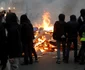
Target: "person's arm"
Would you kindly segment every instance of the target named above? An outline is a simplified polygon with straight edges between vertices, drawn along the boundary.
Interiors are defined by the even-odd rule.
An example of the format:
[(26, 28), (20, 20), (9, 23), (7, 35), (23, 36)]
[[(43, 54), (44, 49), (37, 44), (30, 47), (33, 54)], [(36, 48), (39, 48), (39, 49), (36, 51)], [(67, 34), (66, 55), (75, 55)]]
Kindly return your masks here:
[(56, 39), (56, 26), (57, 22), (55, 22), (53, 32), (53, 39)]

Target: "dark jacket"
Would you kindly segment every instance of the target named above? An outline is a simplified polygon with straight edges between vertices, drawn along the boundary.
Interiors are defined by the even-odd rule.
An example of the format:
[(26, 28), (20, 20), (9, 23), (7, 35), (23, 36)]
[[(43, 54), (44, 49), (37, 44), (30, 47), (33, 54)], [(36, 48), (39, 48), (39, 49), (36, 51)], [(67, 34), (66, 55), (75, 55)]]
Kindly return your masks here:
[(21, 25), (21, 37), (22, 43), (28, 44), (28, 43), (33, 41), (34, 37), (34, 33), (32, 24), (29, 22), (23, 22)]
[(17, 22), (17, 15), (16, 17), (15, 13), (11, 13), (7, 15), (6, 18), (6, 22), (7, 26), (6, 24), (8, 34), (7, 32), (7, 40), (8, 52), (9, 58), (15, 58), (20, 56), (21, 46), (20, 32), (20, 27), (18, 23)]
[(67, 27), (66, 31), (67, 29), (68, 39), (77, 39), (77, 37), (78, 33), (77, 35), (78, 29), (78, 24), (79, 26), (78, 22), (74, 21), (69, 21), (68, 23), (67, 21), (67, 25), (66, 29)]
[(84, 18), (81, 16), (79, 16), (78, 21), (79, 24), (78, 29), (78, 31), (83, 24)]
[(23, 14), (20, 18), (21, 30), (21, 39), (23, 44), (27, 44), (31, 42), (33, 42), (34, 36), (33, 26), (32, 25), (30, 21), (27, 16), (28, 15)]
[(56, 21), (54, 25), (53, 38), (53, 39), (57, 40), (61, 40), (61, 36), (64, 35), (65, 35), (66, 31), (65, 30), (66, 22), (62, 21)]
[(6, 50), (7, 52), (6, 45), (6, 36), (5, 29), (2, 23), (0, 23), (0, 57), (2, 57), (2, 55), (6, 56), (3, 54), (7, 53)]
[(82, 33), (85, 32), (85, 22), (82, 23), (84, 24), (80, 27), (79, 32), (79, 36), (82, 37)]
[(10, 58), (19, 57), (20, 55), (21, 43), (20, 34), (20, 30), (19, 32), (20, 28), (19, 25), (16, 23), (11, 23), (13, 24), (9, 26), (8, 31), (7, 39), (8, 45), (8, 53)]

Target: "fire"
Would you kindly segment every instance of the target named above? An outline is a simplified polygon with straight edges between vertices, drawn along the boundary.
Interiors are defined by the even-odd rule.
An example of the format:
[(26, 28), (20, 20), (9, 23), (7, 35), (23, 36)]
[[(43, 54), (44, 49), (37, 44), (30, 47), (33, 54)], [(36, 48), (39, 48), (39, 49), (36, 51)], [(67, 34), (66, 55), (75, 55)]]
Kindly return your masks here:
[(52, 27), (51, 23), (50, 18), (51, 20), (50, 13), (49, 12), (45, 12), (43, 16), (42, 15), (43, 19), (43, 24), (42, 25), (44, 29), (44, 30), (51, 31), (53, 31), (53, 25)]
[(51, 20), (50, 13), (48, 12), (44, 12), (44, 14), (42, 16), (42, 20), (43, 20), (41, 24), (35, 24), (34, 27), (43, 28), (44, 30), (53, 32), (53, 25), (51, 24)]
[(56, 47), (52, 45), (51, 46), (50, 42), (52, 38), (53, 26), (51, 23), (51, 19), (50, 14), (49, 12), (44, 12), (44, 14), (42, 16), (42, 20), (43, 20), (41, 24), (37, 25), (39, 24), (33, 25), (39, 29), (35, 32), (35, 38), (33, 42), (34, 42), (34, 46), (36, 51), (40, 50), (40, 51), (44, 53), (44, 52), (49, 51), (56, 51), (56, 49), (53, 49)]

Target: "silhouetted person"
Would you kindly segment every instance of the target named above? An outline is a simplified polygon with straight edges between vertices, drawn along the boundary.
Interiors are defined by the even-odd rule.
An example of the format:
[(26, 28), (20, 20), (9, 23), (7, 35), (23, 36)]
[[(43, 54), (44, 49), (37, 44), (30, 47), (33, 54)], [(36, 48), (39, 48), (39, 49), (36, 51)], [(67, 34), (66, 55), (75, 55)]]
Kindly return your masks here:
[(84, 64), (85, 54), (84, 56), (85, 52), (85, 21), (82, 23), (84, 23), (81, 27), (79, 31), (80, 38), (81, 44), (81, 51), (80, 56), (81, 54), (80, 59), (80, 64), (83, 65)]
[[(78, 29), (80, 30), (81, 26), (84, 24), (85, 24), (84, 22), (83, 24), (85, 15), (85, 9), (81, 9), (80, 11), (80, 15), (78, 19), (78, 23), (79, 23)], [(78, 59), (80, 59), (81, 53), (81, 48), (80, 48), (78, 56)]]
[(67, 49), (66, 61), (68, 64), (69, 57), (70, 47), (73, 41), (74, 47), (74, 62), (77, 62), (77, 42), (78, 30), (78, 24), (76, 20), (76, 16), (75, 15), (71, 15), (70, 17), (70, 21), (68, 22), (67, 23), (67, 28), (66, 26), (67, 30), (67, 36), (68, 34), (67, 38), (68, 36)]
[[(23, 14), (25, 15), (22, 15), (20, 19), (21, 29), (21, 37), (24, 51), (25, 55), (24, 53), (24, 64), (28, 64), (28, 63), (32, 64), (33, 63), (32, 54), (33, 53), (35, 57), (35, 60), (37, 60), (37, 55), (33, 46), (34, 33), (32, 24), (31, 23), (27, 16), (28, 15)], [(29, 56), (29, 60), (28, 62), (28, 58)]]
[(65, 34), (66, 36), (65, 32), (66, 34), (65, 29), (66, 24), (65, 19), (65, 15), (63, 14), (59, 14), (58, 19), (59, 17), (59, 21), (56, 21), (54, 25), (53, 37), (57, 42), (57, 59), (56, 63), (60, 63), (60, 45), (62, 41), (63, 53), (63, 60), (65, 60), (65, 51), (66, 45), (65, 47), (66, 41), (66, 39)]
[(19, 62), (18, 58), (20, 57), (21, 45), (20, 32), (20, 27), (18, 23), (17, 22), (17, 17), (15, 13), (9, 13), (11, 14), (7, 14), (6, 19), (6, 23), (7, 33), (8, 31), (7, 36), (7, 44), (8, 52), (9, 60), (11, 67), (12, 70), (17, 70), (18, 68)]
[(79, 30), (82, 24), (83, 25), (84, 18), (85, 14), (85, 9), (81, 9), (80, 11), (80, 15), (78, 19), (79, 26)]
[(7, 58), (8, 60), (7, 55), (6, 40), (6, 34), (4, 26), (2, 23), (3, 14), (1, 12), (0, 17), (0, 57), (2, 68), (1, 70), (4, 70), (6, 68)]

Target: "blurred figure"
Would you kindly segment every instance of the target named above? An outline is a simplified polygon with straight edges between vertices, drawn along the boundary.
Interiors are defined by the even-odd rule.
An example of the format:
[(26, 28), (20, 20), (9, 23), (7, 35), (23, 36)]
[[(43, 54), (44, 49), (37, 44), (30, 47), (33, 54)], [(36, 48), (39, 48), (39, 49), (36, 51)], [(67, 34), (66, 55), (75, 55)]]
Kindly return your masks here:
[[(25, 15), (22, 15), (20, 19), (21, 29), (21, 38), (23, 46), (24, 52), (24, 63), (23, 64), (27, 65), (28, 63), (31, 64), (33, 63), (32, 53), (32, 51), (35, 57), (35, 60), (37, 60), (37, 55), (33, 46), (34, 33), (32, 24), (31, 23), (27, 16), (28, 15), (23, 14)], [(28, 62), (28, 58), (29, 56), (29, 60)]]
[(79, 33), (81, 43), (81, 47), (80, 51), (82, 51), (78, 54), (80, 54), (80, 64), (83, 65), (84, 65), (85, 61), (84, 63), (85, 55), (84, 56), (85, 52), (85, 15), (84, 18), (83, 24), (80, 28)]
[(15, 13), (9, 13), (11, 14), (7, 14), (6, 18), (6, 22), (7, 34), (7, 45), (8, 47), (7, 46), (8, 50), (9, 61), (11, 66), (11, 70), (17, 70), (19, 65), (19, 61), (18, 58), (20, 57), (21, 45), (20, 32), (20, 27), (18, 23), (17, 22), (17, 17)]
[(8, 60), (7, 53), (7, 49), (6, 46), (7, 48), (6, 43), (6, 34), (4, 26), (2, 23), (3, 16), (1, 12), (0, 14), (0, 57), (2, 68), (1, 70), (4, 70), (6, 68), (7, 58)]
[[(80, 11), (80, 15), (78, 19), (79, 27), (78, 25), (78, 29), (79, 31), (81, 27), (84, 23), (85, 25), (84, 21), (85, 13), (85, 9), (81, 9)], [(80, 60), (81, 52), (81, 48), (80, 48), (78, 56), (78, 60)]]
[(77, 62), (77, 42), (78, 30), (78, 26), (79, 24), (78, 23), (75, 15), (71, 15), (70, 17), (70, 21), (68, 23), (67, 21), (67, 25), (66, 29), (67, 27), (67, 32), (68, 36), (66, 37), (68, 37), (67, 46), (67, 52), (66, 59), (66, 63), (68, 63), (69, 57), (70, 47), (73, 41), (74, 47), (74, 62)]
[(63, 53), (63, 60), (65, 60), (65, 52), (66, 44), (65, 46), (66, 42), (66, 39), (65, 34), (66, 36), (65, 28), (66, 24), (65, 19), (65, 15), (63, 14), (59, 14), (58, 19), (59, 17), (59, 21), (56, 21), (54, 25), (53, 38), (54, 39), (57, 41), (57, 59), (56, 63), (60, 64), (60, 48), (61, 46), (60, 45), (62, 41)]
[(79, 26), (79, 30), (80, 28), (83, 24), (85, 13), (85, 9), (81, 9), (80, 11), (80, 15), (78, 19)]

